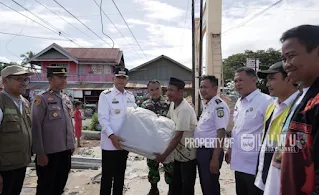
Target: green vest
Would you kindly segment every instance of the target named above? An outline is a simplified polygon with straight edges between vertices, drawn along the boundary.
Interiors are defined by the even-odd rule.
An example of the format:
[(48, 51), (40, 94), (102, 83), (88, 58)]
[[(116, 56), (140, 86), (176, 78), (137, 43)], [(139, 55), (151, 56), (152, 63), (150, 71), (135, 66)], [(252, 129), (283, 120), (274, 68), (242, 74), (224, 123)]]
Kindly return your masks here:
[[(273, 141), (277, 142), (280, 137), (282, 128), (283, 128), (284, 123), (288, 115), (291, 105), (290, 105), (286, 107), (283, 112), (282, 111), (279, 115), (272, 119), (270, 126), (268, 129), (264, 129), (262, 136), (262, 139), (264, 139), (265, 133), (267, 130), (268, 138), (268, 139)], [(275, 108), (275, 104), (273, 103), (270, 105), (269, 105), (266, 111), (264, 119), (264, 127), (266, 127), (266, 123), (270, 118)]]
[(23, 111), (22, 115), (18, 108), (12, 100), (4, 93), (0, 93), (0, 107), (3, 113), (3, 118), (0, 125), (0, 171), (14, 170), (19, 168), (26, 167), (31, 161), (31, 145), (32, 141), (31, 132), (31, 128), (30, 107), (28, 101), (21, 96), (24, 100), (23, 107)]

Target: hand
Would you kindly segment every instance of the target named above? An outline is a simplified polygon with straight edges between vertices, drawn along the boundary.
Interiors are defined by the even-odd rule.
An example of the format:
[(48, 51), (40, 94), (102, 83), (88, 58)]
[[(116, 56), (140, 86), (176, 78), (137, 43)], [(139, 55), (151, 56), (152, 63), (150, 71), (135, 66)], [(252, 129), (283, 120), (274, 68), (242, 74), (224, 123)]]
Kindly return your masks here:
[(154, 153), (155, 156), (156, 154), (156, 159), (155, 160), (160, 163), (162, 163), (166, 160), (167, 156), (163, 154), (158, 153)]
[(0, 195), (2, 193), (3, 189), (3, 179), (1, 175), (0, 176)]
[(120, 150), (122, 150), (121, 145), (120, 147), (120, 142), (124, 142), (124, 140), (119, 137), (115, 135), (111, 135), (110, 138), (112, 142), (112, 143), (114, 146), (116, 148)]
[(229, 148), (225, 155), (225, 160), (227, 164), (230, 164), (231, 160), (231, 148)]
[(210, 164), (210, 170), (211, 174), (218, 174), (219, 172), (219, 159), (211, 159)]
[(40, 166), (47, 166), (48, 164), (48, 160), (49, 162), (47, 155), (45, 154), (41, 155), (37, 155), (37, 164)]

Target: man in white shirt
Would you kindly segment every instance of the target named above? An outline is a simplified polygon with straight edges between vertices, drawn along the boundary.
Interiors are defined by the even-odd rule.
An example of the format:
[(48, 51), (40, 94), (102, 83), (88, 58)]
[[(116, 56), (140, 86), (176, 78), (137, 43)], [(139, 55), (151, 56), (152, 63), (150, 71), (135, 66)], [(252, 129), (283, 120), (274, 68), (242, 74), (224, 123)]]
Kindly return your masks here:
[(136, 106), (135, 101), (134, 95), (130, 92), (124, 89), (128, 81), (128, 70), (126, 69), (116, 68), (114, 72), (115, 73), (114, 82), (114, 87), (111, 89), (103, 91), (100, 95), (98, 105), (98, 118), (99, 122), (102, 127), (101, 139), (102, 157), (102, 173), (100, 194), (111, 194), (111, 190), (113, 187), (113, 195), (122, 195), (123, 193), (124, 180), (126, 167), (126, 163), (128, 155), (128, 151), (122, 150), (120, 146), (120, 142), (124, 140), (117, 136), (119, 133), (121, 125), (125, 118), (126, 107), (132, 107)]
[(257, 165), (257, 173), (255, 181), (255, 185), (262, 191), (262, 195), (264, 191), (269, 169), (274, 152), (275, 148), (278, 144), (280, 135), (284, 122), (288, 116), (289, 110), (293, 102), (296, 98), (298, 94), (297, 85), (291, 82), (283, 68), (283, 63), (280, 61), (270, 66), (268, 70), (258, 72), (258, 77), (262, 79), (267, 79), (267, 85), (269, 92), (271, 96), (277, 97), (271, 105), (267, 109), (264, 122), (265, 122), (265, 125), (262, 138), (262, 146), (260, 151), (258, 160)]
[(195, 141), (200, 142), (196, 145), (200, 146), (197, 150), (197, 159), (200, 182), (202, 190), (203, 195), (220, 195), (219, 173), (219, 169), (221, 168), (224, 156), (223, 148), (224, 144), (225, 131), (228, 125), (230, 113), (228, 105), (217, 95), (218, 85), (218, 79), (214, 76), (203, 76), (201, 80), (200, 87), (200, 92), (203, 99), (206, 100), (206, 104), (204, 105), (204, 109), (201, 115), (197, 126), (194, 135)]
[(255, 72), (253, 69), (246, 67), (242, 67), (237, 70), (235, 74), (235, 87), (237, 91), (241, 96), (236, 103), (233, 116), (234, 120), (234, 126), (231, 134), (232, 138), (231, 148), (228, 149), (225, 158), (226, 162), (230, 164), (231, 169), (235, 170), (236, 190), (237, 195), (256, 195), (260, 190), (254, 185), (259, 147), (259, 139), (264, 127), (264, 117), (267, 107), (273, 100), (273, 98), (260, 92), (256, 87), (257, 77)]
[(195, 128), (197, 123), (196, 114), (194, 110), (190, 104), (183, 97), (185, 83), (179, 79), (175, 78), (171, 78), (169, 84), (167, 94), (168, 98), (172, 102), (169, 109), (168, 116), (170, 118), (174, 121), (176, 125), (175, 129), (176, 133), (174, 137), (163, 154), (157, 154), (156, 160), (159, 162), (164, 162), (167, 157), (170, 153), (174, 151), (175, 153), (174, 169), (171, 194), (175, 195), (194, 195), (194, 188), (196, 177), (196, 148), (189, 146), (185, 145), (185, 140), (188, 139), (193, 138)]

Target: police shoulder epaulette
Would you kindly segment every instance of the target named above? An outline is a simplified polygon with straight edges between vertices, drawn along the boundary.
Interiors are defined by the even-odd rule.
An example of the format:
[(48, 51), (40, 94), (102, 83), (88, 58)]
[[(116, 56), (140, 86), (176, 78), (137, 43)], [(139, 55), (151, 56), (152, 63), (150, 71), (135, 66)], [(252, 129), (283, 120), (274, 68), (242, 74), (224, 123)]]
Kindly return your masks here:
[(218, 104), (222, 102), (220, 99), (216, 99), (215, 102)]
[(134, 94), (130, 91), (126, 91), (130, 94), (132, 95)]
[(110, 93), (112, 91), (108, 89), (106, 90), (104, 90), (103, 93), (106, 94)]
[(46, 90), (46, 91), (39, 92), (37, 95), (38, 96), (42, 96), (44, 94), (50, 92)]

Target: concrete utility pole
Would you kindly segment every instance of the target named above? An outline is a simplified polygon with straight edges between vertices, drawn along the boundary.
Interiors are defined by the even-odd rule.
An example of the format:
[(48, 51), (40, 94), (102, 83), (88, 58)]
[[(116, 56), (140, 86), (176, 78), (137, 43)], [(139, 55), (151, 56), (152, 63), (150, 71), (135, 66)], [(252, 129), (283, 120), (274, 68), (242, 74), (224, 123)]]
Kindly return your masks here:
[[(202, 70), (203, 66), (200, 65), (200, 60), (201, 56), (199, 50), (200, 52), (200, 40), (199, 42), (200, 35), (204, 36), (206, 33), (206, 43), (205, 45), (206, 49), (206, 53), (202, 55), (206, 58), (204, 65), (206, 69), (206, 74), (210, 75), (214, 75), (219, 81), (219, 91), (220, 93), (220, 88), (224, 85), (223, 81), (222, 60), (221, 42), (222, 8), (222, 0), (206, 0), (203, 7), (202, 16), (202, 28), (197, 24), (201, 22), (197, 19), (195, 19), (195, 37), (193, 41), (195, 40), (195, 60), (196, 58), (195, 67), (195, 75), (196, 79), (195, 84), (195, 99), (197, 100), (200, 98), (198, 93), (199, 85), (199, 80), (197, 75), (201, 75)], [(197, 114), (201, 113), (200, 112), (200, 105), (199, 101), (195, 101), (195, 109)]]

